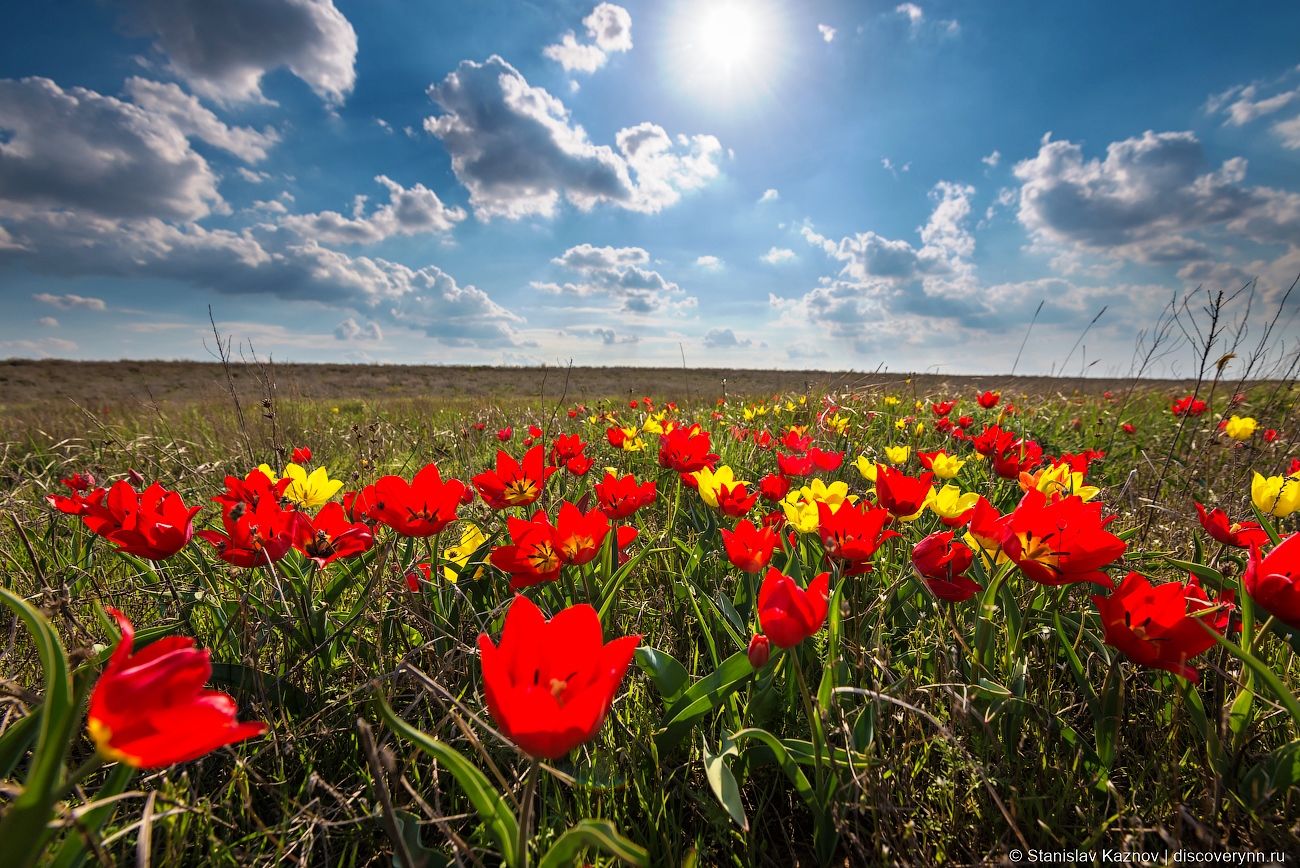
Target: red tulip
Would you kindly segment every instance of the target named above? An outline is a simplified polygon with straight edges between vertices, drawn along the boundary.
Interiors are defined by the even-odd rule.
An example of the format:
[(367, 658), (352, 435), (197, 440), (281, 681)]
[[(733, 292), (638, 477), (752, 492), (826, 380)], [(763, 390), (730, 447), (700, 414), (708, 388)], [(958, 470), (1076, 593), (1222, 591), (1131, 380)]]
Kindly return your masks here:
[(513, 435), (513, 430), (511, 426), (507, 426), (498, 430), (496, 435), (498, 440), (502, 442), (505, 442), (511, 439)]
[(778, 647), (788, 649), (817, 633), (826, 617), (829, 597), (829, 573), (823, 572), (813, 579), (806, 591), (798, 587), (794, 580), (774, 568), (769, 568), (758, 595), (758, 614), (762, 630)]
[(556, 471), (556, 467), (544, 467), (542, 446), (538, 445), (527, 451), (521, 464), (503, 451), (498, 451), (496, 469), (488, 470), (473, 477), (472, 482), (486, 503), (495, 511), (514, 506), (526, 506), (536, 501), (543, 491), (546, 481)]
[(293, 512), (293, 546), (322, 568), (336, 559), (353, 557), (369, 550), (373, 544), (373, 533), (366, 524), (359, 522), (349, 522), (341, 505), (335, 501), (326, 504), (314, 518), (309, 518), (304, 512)]
[(1103, 520), (1101, 503), (1084, 503), (1081, 497), (1074, 495), (1049, 504), (1045, 493), (1031, 488), (1013, 512), (1002, 519), (1002, 549), (1028, 578), (1046, 585), (1060, 585), (1087, 581), (1113, 588), (1113, 581), (1100, 569), (1123, 555), (1128, 545), (1103, 528), (1115, 517)]
[(1232, 607), (1232, 591), (1221, 594), (1218, 607), (1210, 603), (1195, 576), (1191, 576), (1186, 584), (1172, 582), (1153, 587), (1147, 578), (1131, 571), (1110, 597), (1095, 595), (1091, 597), (1101, 616), (1105, 643), (1122, 651), (1136, 664), (1176, 673), (1194, 683), (1200, 679), (1197, 670), (1187, 662), (1215, 645), (1215, 640), (1198, 622), (1202, 622), (1220, 633), (1226, 628)]
[(1207, 406), (1205, 401), (1195, 398), (1191, 395), (1188, 395), (1183, 398), (1174, 400), (1171, 404), (1170, 409), (1172, 414), (1176, 416), (1198, 416), (1204, 413)]
[(955, 422), (956, 426), (961, 429), (966, 429), (975, 423), (973, 417), (966, 415), (962, 415)]
[(237, 723), (235, 701), (223, 692), (202, 689), (212, 673), (208, 650), (195, 650), (193, 638), (175, 636), (160, 639), (133, 655), (134, 627), (124, 614), (111, 608), (106, 610), (117, 619), (122, 635), (91, 696), (87, 719), (89, 732), (103, 757), (137, 767), (158, 768), (198, 758), (220, 747), (263, 733), (267, 727), (262, 722)]
[(898, 518), (908, 518), (920, 512), (925, 506), (932, 493), (931, 482), (933, 474), (929, 472), (923, 473), (920, 478), (911, 477), (891, 467), (880, 465), (877, 471), (877, 497), (879, 505)]
[(949, 602), (963, 602), (984, 588), (963, 574), (971, 566), (974, 556), (972, 550), (963, 543), (954, 540), (954, 532), (935, 532), (924, 538), (913, 547), (911, 558), (913, 566), (937, 597)]
[(166, 490), (156, 481), (139, 495), (126, 480), (118, 480), (107, 493), (104, 505), (83, 500), (85, 510), (81, 515), (83, 522), (95, 533), (117, 544), (121, 551), (155, 561), (165, 560), (178, 552), (190, 539), (193, 533), (192, 523), (194, 515), (200, 511), (201, 506), (186, 507), (178, 493)]
[(739, 521), (734, 532), (722, 527), (721, 532), (727, 557), (736, 568), (749, 573), (760, 573), (769, 563), (778, 542), (778, 532), (769, 526), (757, 527), (749, 521)]
[[(361, 497), (365, 501), (366, 513), (370, 519), (386, 524), (400, 535), (408, 537), (427, 537), (438, 533), (457, 517), (456, 512), (465, 489), (464, 483), (456, 479), (442, 480), (436, 464), (430, 463), (418, 472), (409, 484), (399, 476), (384, 476), (363, 491)], [(358, 511), (358, 505), (354, 504), (354, 511)]]
[(984, 431), (972, 438), (972, 445), (978, 453), (987, 456), (994, 454), (1004, 442), (1008, 444), (1016, 437), (1013, 432), (1005, 432), (997, 425), (990, 425), (985, 427)]
[(693, 473), (706, 467), (713, 468), (719, 460), (718, 456), (709, 452), (711, 447), (710, 434), (703, 430), (697, 424), (686, 427), (674, 427), (671, 431), (660, 435), (660, 445), (658, 459), (660, 466), (672, 469), (683, 475)]
[(1261, 557), (1258, 545), (1252, 544), (1242, 581), (1249, 595), (1279, 620), (1291, 627), (1300, 629), (1300, 534), (1293, 534), (1283, 539), (1266, 557)]
[(1029, 471), (1040, 464), (1042, 460), (1042, 450), (1037, 442), (1016, 438), (1008, 446), (999, 449), (992, 455), (992, 466), (998, 476), (1005, 479), (1018, 479), (1021, 473)]
[(773, 446), (775, 441), (770, 432), (766, 430), (753, 433), (753, 441), (759, 448), (770, 451)]
[(771, 642), (765, 634), (759, 633), (752, 637), (747, 650), (747, 655), (750, 665), (755, 669), (761, 669), (770, 661)]
[(233, 476), (225, 476), (226, 491), (219, 495), (212, 497), (211, 500), (220, 504), (224, 512), (239, 503), (255, 509), (266, 499), (277, 503), (282, 501), (285, 491), (294, 480), (290, 477), (286, 476), (274, 483), (260, 470), (251, 470), (243, 479)]
[(998, 404), (1000, 397), (1000, 392), (986, 391), (978, 396), (977, 400), (980, 406), (985, 409), (991, 409)]
[[(89, 503), (100, 507), (107, 492), (104, 488), (95, 488), (91, 491), (95, 483), (94, 476), (88, 473), (84, 476), (78, 472), (71, 477), (59, 481), (71, 490), (71, 496), (64, 496), (53, 493), (46, 495), (47, 502), (64, 514), (80, 516), (86, 514)], [(82, 495), (86, 491), (90, 491), (90, 495)]]
[(495, 547), (490, 557), (491, 564), (511, 574), (510, 586), (514, 590), (556, 580), (565, 561), (556, 530), (544, 512), (538, 511), (529, 522), (512, 516), (507, 519), (507, 529), (513, 544)]
[(642, 507), (655, 501), (657, 484), (654, 480), (638, 485), (633, 475), (629, 474), (621, 478), (607, 472), (604, 480), (594, 486), (600, 510), (611, 520), (617, 520), (629, 517)]
[(803, 455), (789, 455), (777, 454), (777, 461), (778, 471), (782, 476), (793, 477), (803, 477), (812, 473), (814, 464), (811, 456)]
[(932, 403), (930, 408), (935, 417), (939, 418), (943, 418), (948, 416), (957, 404), (957, 400), (946, 400)]
[(969, 526), (968, 531), (988, 557), (995, 559), (1001, 550), (1002, 531), (1001, 520), (1003, 516), (981, 495), (968, 515)]
[(935, 421), (935, 430), (941, 433), (948, 433), (954, 429), (954, 423), (950, 418), (942, 417)]
[(760, 479), (758, 485), (760, 494), (764, 499), (774, 502), (779, 502), (784, 499), (791, 489), (792, 484), (789, 477), (777, 474), (768, 474)]
[(1210, 536), (1220, 543), (1242, 548), (1248, 548), (1253, 544), (1262, 546), (1267, 544), (1270, 538), (1260, 524), (1253, 522), (1230, 523), (1225, 512), (1220, 508), (1216, 508), (1208, 513), (1202, 504), (1194, 501), (1201, 525)]
[(539, 427), (530, 424), (528, 428), (529, 437), (535, 439), (542, 437), (543, 431)]
[(884, 540), (900, 535), (883, 527), (892, 519), (890, 513), (885, 509), (843, 502), (835, 511), (826, 502), (818, 502), (819, 531), (827, 557), (850, 563), (852, 574), (860, 574), (870, 571), (870, 560)]
[(1136, 427), (1130, 423), (1123, 423), (1121, 426), (1121, 430), (1126, 434), (1131, 436), (1136, 433)]
[(212, 544), (221, 560), (241, 568), (253, 568), (275, 562), (284, 557), (293, 544), (293, 522), (296, 512), (283, 510), (275, 500), (263, 499), (255, 508), (240, 502), (223, 510), (222, 520), (225, 531), (203, 530), (197, 532), (197, 536)]
[(813, 439), (812, 435), (802, 434), (796, 430), (787, 430), (778, 440), (779, 445), (789, 453), (803, 454), (808, 451)]
[(641, 638), (635, 634), (603, 644), (599, 617), (592, 607), (583, 603), (564, 609), (548, 622), (534, 603), (522, 596), (516, 596), (508, 611), (499, 645), (494, 646), (486, 632), (479, 637), (485, 698), (492, 716), (503, 733), (530, 756), (554, 760), (564, 757), (571, 749), (596, 737)]
[(844, 456), (842, 452), (823, 450), (816, 447), (812, 447), (808, 450), (807, 455), (817, 469), (827, 472), (832, 472), (842, 466)]
[(293, 450), (291, 454), (291, 459), (292, 463), (301, 465), (311, 462), (313, 453), (311, 449), (306, 447), (298, 447)]
[(590, 562), (596, 557), (610, 529), (609, 519), (597, 508), (585, 514), (574, 504), (565, 501), (561, 506), (557, 516), (555, 538), (565, 563), (577, 566)]
[(578, 434), (561, 434), (552, 443), (550, 455), (552, 464), (557, 466), (561, 463), (582, 456), (587, 445)]

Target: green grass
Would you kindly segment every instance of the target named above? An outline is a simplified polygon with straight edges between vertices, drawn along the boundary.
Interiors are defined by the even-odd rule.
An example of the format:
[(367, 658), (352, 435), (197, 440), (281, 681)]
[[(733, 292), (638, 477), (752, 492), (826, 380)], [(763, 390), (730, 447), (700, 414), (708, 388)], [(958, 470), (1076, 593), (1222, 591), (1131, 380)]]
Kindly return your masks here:
[[(488, 720), (475, 647), (481, 629), (498, 636), (509, 593), (504, 576), (489, 566), (481, 579), (410, 594), (402, 575), (429, 550), (381, 531), (373, 552), (314, 577), (293, 552), (276, 575), (226, 566), (198, 538), (160, 568), (126, 557), (44, 503), (61, 478), (88, 469), (105, 481), (133, 468), (200, 504), (262, 461), (281, 467), (291, 447), (305, 445), (351, 490), (390, 472), (409, 477), (429, 461), (466, 482), (493, 460), (498, 426), (515, 425), (514, 455), (527, 424), (583, 433), (597, 459), (589, 480), (608, 465), (659, 481), (660, 500), (636, 517), (644, 556), (605, 617), (606, 638), (637, 632), (700, 679), (738, 651), (757, 627), (746, 581), (725, 559), (714, 518), (688, 489), (669, 528), (677, 481), (647, 454), (617, 453), (604, 442), (604, 428), (523, 399), (504, 404), (376, 399), (244, 406), (242, 427), (231, 405), (214, 402), (96, 417), (60, 410), (3, 421), (3, 471), (0, 565), (4, 586), (44, 608), (76, 663), (110, 640), (95, 609), (116, 605), (142, 629), (162, 625), (195, 638), (211, 655), (243, 718), (266, 720), (268, 735), (166, 770), (141, 773), (104, 832), (103, 858), (116, 865), (136, 859), (146, 793), (154, 793), (150, 856), (154, 865), (394, 865), (356, 721), (361, 716), (376, 727), (386, 786), (399, 813), (418, 818), (423, 846), (450, 855), (454, 834), (486, 865), (497, 864), (493, 842), (450, 772), (381, 725), (371, 699), (376, 688), (410, 724), (454, 746), (496, 784), (494, 767), (517, 794), (527, 764), (470, 717)], [(991, 613), (987, 669), (972, 660), (978, 602), (937, 605), (911, 575), (909, 547), (940, 524), (928, 514), (880, 550), (870, 575), (845, 580), (834, 673), (839, 692), (827, 702), (827, 740), (857, 759), (837, 766), (831, 788), (838, 842), (832, 864), (950, 865), (998, 861), (1010, 847), (1168, 849), (1171, 841), (1195, 848), (1291, 849), (1300, 819), (1300, 791), (1289, 785), (1263, 799), (1249, 789), (1251, 769), (1297, 737), (1296, 726), (1258, 678), (1232, 721), (1224, 711), (1242, 693), (1242, 664), (1217, 647), (1199, 658), (1201, 704), (1224, 753), (1212, 762), (1194, 712), (1172, 675), (1135, 666), (1102, 644), (1090, 587), (1041, 588), (1013, 570)], [(634, 664), (600, 736), (540, 777), (535, 854), (584, 816), (610, 819), (658, 865), (814, 865), (814, 816), (771, 755), (745, 742), (730, 762), (750, 829), (743, 832), (713, 796), (704, 766), (728, 733), (758, 725), (787, 740), (811, 738), (789, 659), (742, 686), (668, 749), (655, 746), (667, 703)], [(1283, 471), (1295, 429), (1292, 390), (1261, 383), (1238, 409), (1283, 432), (1280, 441), (1234, 447), (1212, 433), (1227, 396), (1212, 397), (1213, 411), (1178, 428), (1164, 394), (1014, 399), (1023, 412), (1007, 420), (1054, 454), (1097, 447), (1108, 452), (1091, 474), (1117, 530), (1134, 533), (1115, 578), (1132, 568), (1161, 581), (1186, 577), (1165, 558), (1210, 560), (1218, 549), (1198, 539), (1191, 497), (1248, 518), (1250, 471)], [(848, 451), (843, 469), (823, 476), (865, 491), (851, 459), (898, 443), (931, 450), (948, 442), (901, 391), (902, 404), (886, 407), (880, 394), (835, 396), (853, 422), (846, 438), (819, 433), (818, 445)], [(707, 424), (722, 460), (751, 482), (774, 468), (774, 455), (734, 438), (728, 428), (811, 424), (822, 394), (793, 411), (742, 420), (745, 404), (683, 407), (678, 416)], [(13, 727), (44, 689), (34, 645), (6, 616), (0, 727)], [(1086, 682), (1099, 696), (1122, 697), (1111, 767), (1098, 760), (1096, 721), (1064, 649), (1076, 648)], [(1254, 652), (1294, 693), (1300, 686), (1296, 654), (1278, 635), (1259, 634)], [(1009, 511), (1021, 491), (972, 460), (958, 481)], [(822, 680), (830, 640), (825, 628), (802, 648), (799, 662), (814, 693)], [(478, 502), (463, 510), (498, 542), (505, 521)], [(568, 603), (564, 582), (529, 592), (550, 613)], [(544, 502), (551, 509), (587, 487), (555, 476)], [(893, 426), (899, 410), (916, 414), (926, 433)], [(73, 743), (72, 768), (94, 751), (84, 734)], [(1218, 561), (1230, 586), (1241, 563), (1229, 553)], [(993, 420), (964, 393), (959, 413)], [(209, 503), (195, 527), (219, 524), (219, 512)], [(805, 570), (818, 556), (818, 543), (804, 540)], [(81, 785), (91, 799), (107, 769)], [(435, 544), (442, 549), (459, 539), (454, 526)], [(337, 578), (337, 598), (323, 606), (326, 585)], [(1117, 432), (1122, 420), (1137, 425), (1136, 437)], [(276, 581), (295, 589), (282, 601)], [(186, 606), (178, 613), (169, 582)]]

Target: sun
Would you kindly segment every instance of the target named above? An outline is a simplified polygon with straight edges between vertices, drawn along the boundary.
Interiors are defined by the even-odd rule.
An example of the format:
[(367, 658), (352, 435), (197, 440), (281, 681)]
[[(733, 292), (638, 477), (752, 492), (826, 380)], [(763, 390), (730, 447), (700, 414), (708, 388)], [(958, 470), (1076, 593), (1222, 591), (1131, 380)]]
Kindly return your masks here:
[(673, 18), (675, 22), (670, 61), (677, 82), (695, 97), (707, 101), (746, 102), (768, 91), (771, 81), (785, 61), (779, 36), (782, 28), (779, 8), (761, 0), (694, 0), (680, 3)]

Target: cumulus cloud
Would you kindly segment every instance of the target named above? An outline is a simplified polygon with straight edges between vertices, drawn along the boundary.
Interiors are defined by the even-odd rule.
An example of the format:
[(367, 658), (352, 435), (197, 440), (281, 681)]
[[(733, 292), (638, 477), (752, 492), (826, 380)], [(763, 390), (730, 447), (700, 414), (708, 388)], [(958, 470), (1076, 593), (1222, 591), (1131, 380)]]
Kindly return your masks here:
[(285, 216), (280, 223), (305, 238), (313, 238), (327, 244), (373, 244), (393, 236), (446, 232), (467, 216), (462, 208), (447, 208), (433, 191), (418, 183), (408, 189), (384, 175), (378, 175), (374, 180), (388, 189), (389, 202), (367, 216), (365, 212), (366, 196), (356, 196), (351, 218), (334, 211)]
[(530, 86), (521, 74), (495, 54), (483, 63), (465, 60), (445, 80), (428, 88), (428, 95), (445, 113), (425, 120), (424, 128), (440, 139), (451, 157), (456, 178), (468, 189), (476, 216), (483, 221), (499, 216), (515, 219), (534, 214), (552, 216), (562, 196), (583, 211), (605, 201), (635, 211), (656, 212), (676, 202), (684, 191), (701, 186), (717, 175), (722, 146), (713, 135), (671, 138), (662, 128), (648, 122), (617, 132), (616, 148), (592, 143), (581, 126), (571, 124), (569, 112), (561, 101), (542, 88)]
[(564, 35), (560, 43), (544, 46), (543, 55), (560, 63), (566, 71), (593, 72), (605, 64), (608, 53), (629, 51), (632, 47), (630, 13), (622, 7), (603, 1), (582, 21), (593, 44), (580, 43), (572, 31)]
[(85, 297), (74, 294), (65, 294), (59, 295), (47, 293), (38, 293), (31, 296), (36, 301), (66, 310), (76, 308), (80, 308), (98, 311), (103, 311), (108, 308), (102, 299), (91, 297)]
[(779, 200), (779, 193), (777, 189), (773, 188), (766, 189), (759, 200), (759, 203), (765, 203)]
[(6, 356), (45, 358), (57, 355), (65, 356), (69, 353), (78, 350), (78, 344), (70, 340), (51, 337), (46, 337), (35, 340), (23, 339), (0, 341), (0, 348)]
[(828, 43), (832, 42), (836, 34), (836, 28), (823, 24), (818, 24), (818, 29), (824, 41)]
[(611, 346), (623, 344), (635, 344), (640, 342), (640, 337), (635, 334), (620, 334), (613, 328), (594, 326), (589, 328), (572, 328), (561, 331), (561, 336), (571, 336), (599, 340), (604, 346)]
[(266, 158), (269, 149), (281, 139), (278, 132), (269, 126), (261, 132), (248, 128), (229, 127), (218, 119), (215, 114), (201, 105), (197, 97), (184, 93), (177, 84), (156, 82), (137, 77), (127, 79), (125, 90), (133, 103), (145, 111), (168, 119), (185, 135), (195, 137), (213, 146), (224, 150), (249, 163), (254, 163)]
[(746, 347), (751, 346), (754, 342), (749, 338), (738, 338), (731, 328), (721, 328), (715, 327), (709, 329), (702, 338), (702, 343), (706, 348), (715, 349), (722, 349)]
[(142, 31), (156, 35), (158, 48), (167, 56), (171, 69), (200, 95), (227, 103), (264, 99), (260, 87), (264, 74), (285, 66), (323, 99), (338, 105), (355, 86), (356, 32), (331, 0), (123, 0), (130, 9), (133, 24)]
[(1002, 156), (999, 151), (995, 150), (990, 155), (981, 158), (981, 162), (991, 167), (996, 167), (999, 163)]
[(382, 330), (376, 322), (368, 322), (364, 327), (358, 324), (354, 318), (349, 317), (337, 325), (334, 331), (335, 338), (342, 341), (381, 341), (383, 337)]
[(38, 319), (37, 321), (40, 325), (51, 328), (55, 328), (59, 327), (59, 321), (54, 317), (46, 316)]
[(792, 261), (795, 257), (793, 250), (780, 248), (773, 246), (768, 252), (759, 257), (763, 261), (775, 265)]
[[(189, 222), (228, 208), (217, 190), (217, 178), (205, 159), (194, 151), (173, 110), (159, 112), (81, 88), (63, 89), (46, 78), (30, 78), (19, 81), (0, 79), (0, 219), (36, 208), (69, 207), (112, 218), (158, 217)], [(250, 138), (237, 147), (257, 150)], [(204, 133), (219, 139), (212, 127)]]
[(1200, 141), (1190, 132), (1147, 133), (1108, 145), (1106, 160), (1084, 160), (1081, 146), (1045, 136), (1037, 156), (1017, 163), (1013, 172), (1020, 181), (1019, 220), (1039, 241), (1141, 262), (1173, 262), (1207, 258), (1211, 252), (1196, 232), (1212, 227), (1262, 243), (1293, 243), (1300, 235), (1300, 194), (1243, 185), (1247, 162), (1241, 158), (1228, 159), (1216, 170), (1209, 169)]
[(677, 284), (666, 279), (659, 272), (642, 267), (649, 264), (649, 252), (637, 247), (594, 247), (588, 243), (568, 249), (562, 256), (552, 259), (553, 263), (577, 274), (577, 280), (560, 284), (549, 282), (533, 282), (533, 288), (553, 293), (585, 297), (605, 295), (620, 301), (624, 312), (643, 314), (663, 311), (671, 306), (691, 303), (693, 299), (674, 301), (674, 296), (683, 291)]
[(707, 270), (716, 270), (722, 268), (724, 264), (722, 260), (718, 257), (713, 255), (702, 255), (696, 258), (696, 265), (701, 268)]

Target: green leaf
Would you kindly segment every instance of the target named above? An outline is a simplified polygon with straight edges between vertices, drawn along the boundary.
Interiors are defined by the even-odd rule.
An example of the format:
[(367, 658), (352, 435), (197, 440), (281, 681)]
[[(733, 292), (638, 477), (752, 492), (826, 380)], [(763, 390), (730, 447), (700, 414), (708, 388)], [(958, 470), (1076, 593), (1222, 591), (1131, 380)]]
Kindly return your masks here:
[(36, 738), (39, 732), (42, 713), (42, 708), (39, 706), (32, 709), (30, 714), (11, 724), (0, 736), (0, 779), (8, 779)]
[(396, 715), (380, 692), (376, 689), (376, 704), (382, 718), (393, 730), (439, 761), (457, 780), (497, 844), (505, 863), (513, 868), (523, 865), (521, 854), (516, 853), (518, 823), (506, 801), (492, 786), (485, 775), (481, 772), (452, 747), (418, 730)]
[(732, 734), (729, 738), (730, 743), (737, 743), (743, 740), (754, 739), (759, 741), (771, 750), (778, 764), (794, 785), (799, 794), (815, 815), (820, 816), (824, 813), (818, 797), (809, 781), (790, 754), (785, 744), (770, 732), (757, 728), (748, 728)]
[(51, 815), (57, 789), (63, 777), (64, 763), (71, 741), (73, 728), (77, 721), (72, 681), (70, 677), (66, 653), (56, 630), (38, 610), (5, 588), (0, 587), (0, 597), (25, 623), (37, 648), (45, 678), (45, 689), (37, 743), (22, 793), (13, 801), (0, 821), (0, 840), (5, 843), (6, 865), (25, 866), (35, 859), (50, 837), (46, 824)]
[(1252, 509), (1259, 523), (1269, 537), (1272, 544), (1277, 545), (1280, 541), (1279, 535), (1273, 523), (1268, 516), (1256, 505), (1252, 502)]
[[(96, 794), (95, 801), (103, 804), (91, 803), (90, 809), (80, 815), (79, 826), (98, 841), (99, 832), (112, 818), (122, 801), (111, 798), (123, 792), (134, 777), (136, 769), (124, 763), (118, 763), (110, 772), (105, 782)], [(58, 851), (49, 868), (78, 868), (85, 863), (87, 856), (87, 845), (81, 835), (71, 831)]]
[(689, 681), (689, 673), (675, 658), (665, 652), (647, 646), (643, 646), (636, 649), (634, 657), (636, 663), (648, 676), (666, 702), (671, 703), (680, 697)]
[(1245, 664), (1264, 681), (1290, 714), (1296, 726), (1300, 728), (1300, 702), (1271, 669), (1256, 657), (1230, 641), (1204, 623), (1198, 621), (1204, 630), (1214, 637), (1217, 642)]
[(558, 838), (536, 868), (572, 868), (581, 852), (590, 849), (609, 854), (629, 865), (645, 868), (650, 864), (649, 855), (646, 849), (623, 837), (613, 823), (605, 820), (583, 819)]
[(704, 744), (704, 761), (707, 778), (714, 796), (738, 826), (744, 831), (749, 832), (749, 826), (740, 797), (739, 787), (732, 772), (724, 761), (726, 755), (737, 756), (739, 752), (735, 744), (725, 739), (718, 754), (714, 754), (709, 751), (706, 740)]
[(745, 651), (739, 651), (721, 663), (714, 672), (698, 680), (685, 691), (665, 712), (663, 729), (655, 736), (656, 746), (661, 753), (679, 743), (699, 719), (723, 703), (728, 696), (742, 685), (754, 672)]
[(650, 553), (664, 550), (648, 547), (632, 556), (627, 562), (617, 569), (612, 579), (603, 585), (602, 591), (604, 598), (599, 609), (598, 616), (602, 622), (614, 602), (618, 597), (618, 591), (631, 573)]
[(1292, 786), (1300, 785), (1300, 739), (1285, 744), (1271, 752), (1258, 764), (1254, 766), (1243, 776), (1240, 789), (1257, 809)]
[[(422, 842), (418, 816), (407, 811), (395, 810), (394, 817), (400, 834), (416, 868), (447, 868), (453, 864), (452, 858), (438, 851), (427, 848)], [(404, 868), (401, 858), (395, 851), (392, 857), (393, 868)]]
[(1165, 561), (1172, 566), (1185, 570), (1207, 582), (1217, 591), (1223, 590), (1225, 586), (1225, 581), (1221, 572), (1204, 564), (1166, 557)]

